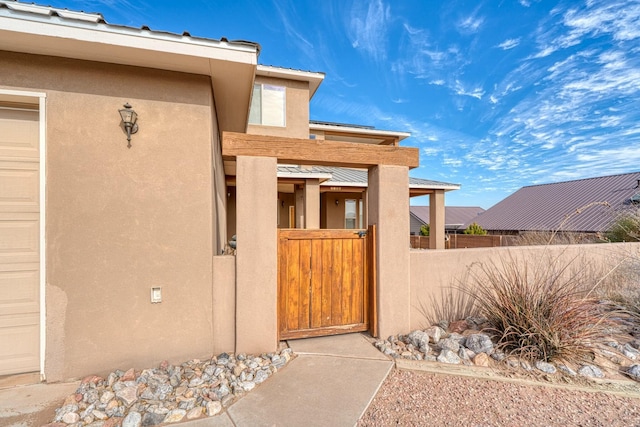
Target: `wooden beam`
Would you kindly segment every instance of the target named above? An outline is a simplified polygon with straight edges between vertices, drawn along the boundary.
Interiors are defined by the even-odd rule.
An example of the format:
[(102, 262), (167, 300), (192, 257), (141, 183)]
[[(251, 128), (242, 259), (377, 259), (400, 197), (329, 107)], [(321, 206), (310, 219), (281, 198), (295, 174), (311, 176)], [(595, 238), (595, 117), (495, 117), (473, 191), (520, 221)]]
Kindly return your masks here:
[(237, 133), (224, 131), (222, 137), (222, 155), (225, 160), (240, 156), (272, 157), (277, 158), (279, 162), (306, 165), (338, 166), (360, 168), (381, 165), (393, 165), (414, 168), (419, 166), (419, 150), (415, 148), (388, 146), (321, 140), (315, 140)]

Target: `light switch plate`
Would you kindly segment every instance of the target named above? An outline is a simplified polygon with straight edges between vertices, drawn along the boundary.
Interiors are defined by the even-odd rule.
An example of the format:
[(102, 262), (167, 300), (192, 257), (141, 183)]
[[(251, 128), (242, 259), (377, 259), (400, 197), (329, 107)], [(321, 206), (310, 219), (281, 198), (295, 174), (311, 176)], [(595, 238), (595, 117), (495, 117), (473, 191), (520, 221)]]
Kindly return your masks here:
[(152, 287), (151, 290), (151, 303), (158, 303), (162, 302), (162, 294), (161, 287)]

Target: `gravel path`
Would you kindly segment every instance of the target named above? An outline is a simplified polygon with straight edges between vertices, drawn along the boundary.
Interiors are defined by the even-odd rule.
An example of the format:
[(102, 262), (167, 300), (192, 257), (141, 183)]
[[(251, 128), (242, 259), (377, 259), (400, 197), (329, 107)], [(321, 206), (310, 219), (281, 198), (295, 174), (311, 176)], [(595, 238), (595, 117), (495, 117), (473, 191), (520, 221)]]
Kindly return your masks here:
[(386, 379), (370, 406), (359, 422), (357, 426), (424, 426), (428, 425), (445, 426), (640, 426), (640, 399), (625, 397), (599, 392), (590, 392), (511, 383), (396, 369)]

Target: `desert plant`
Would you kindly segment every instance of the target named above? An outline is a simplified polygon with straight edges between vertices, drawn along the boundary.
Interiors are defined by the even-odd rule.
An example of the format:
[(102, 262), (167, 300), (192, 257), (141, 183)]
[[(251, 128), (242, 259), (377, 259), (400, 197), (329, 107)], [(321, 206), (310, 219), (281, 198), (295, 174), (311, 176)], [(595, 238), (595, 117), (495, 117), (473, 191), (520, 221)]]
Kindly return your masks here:
[(474, 222), (468, 226), (463, 232), (463, 234), (474, 235), (486, 235), (487, 231), (482, 228), (481, 226)]
[(442, 287), (439, 294), (431, 294), (428, 299), (428, 303), (420, 301), (417, 309), (426, 321), (425, 327), (437, 324), (444, 321), (449, 323), (471, 317), (478, 317), (479, 311), (474, 299), (469, 291), (466, 287), (470, 283), (468, 279), (468, 272), (464, 277), (451, 286), (447, 287)]
[(429, 236), (430, 229), (430, 225), (428, 224), (422, 224), (420, 228), (420, 235), (423, 236)]
[(622, 255), (622, 259), (617, 260), (617, 268), (607, 277), (598, 293), (601, 298), (610, 300), (622, 308), (627, 313), (632, 316), (631, 320), (635, 325), (640, 326), (640, 256), (636, 253), (630, 253)]
[(547, 245), (570, 245), (577, 244), (600, 243), (604, 241), (593, 234), (573, 232), (537, 231), (533, 231), (531, 232), (525, 232), (517, 236), (514, 236), (510, 241), (510, 246), (524, 246)]
[(640, 214), (637, 210), (632, 212), (626, 212), (620, 215), (612, 225), (606, 234), (607, 239), (612, 242), (636, 242), (640, 241)]
[(605, 337), (612, 323), (609, 317), (612, 311), (607, 311), (592, 291), (598, 283), (597, 278), (586, 276), (585, 270), (574, 264), (575, 259), (564, 261), (562, 256), (555, 257), (545, 256), (546, 260), (519, 259), (510, 254), (498, 261), (473, 265), (470, 271), (471, 286), (465, 287), (477, 304), (481, 315), (487, 319), (489, 326), (487, 330), (494, 335), (498, 348), (505, 352), (527, 360), (560, 361), (567, 363), (577, 363), (590, 360), (595, 346)]

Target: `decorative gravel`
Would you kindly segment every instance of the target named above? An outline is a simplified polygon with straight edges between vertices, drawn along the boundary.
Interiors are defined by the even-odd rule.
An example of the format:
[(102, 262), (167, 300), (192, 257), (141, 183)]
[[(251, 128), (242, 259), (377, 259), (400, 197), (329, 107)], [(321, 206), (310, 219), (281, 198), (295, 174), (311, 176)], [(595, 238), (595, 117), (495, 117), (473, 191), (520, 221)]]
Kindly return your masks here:
[(358, 426), (541, 426), (640, 426), (640, 399), (620, 396), (599, 392), (580, 391), (532, 385), (524, 385), (504, 382), (403, 370), (394, 370), (385, 381), (366, 412), (358, 422)]

